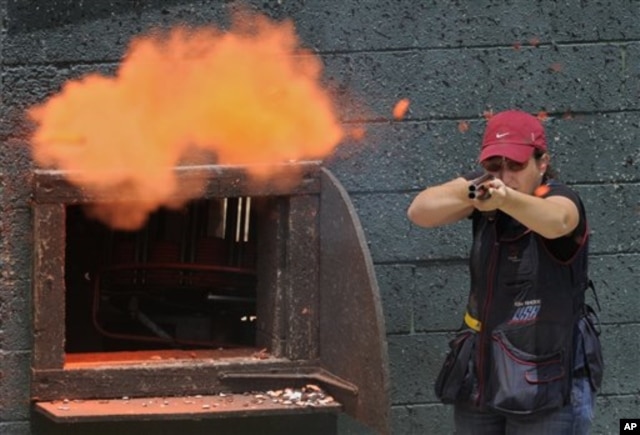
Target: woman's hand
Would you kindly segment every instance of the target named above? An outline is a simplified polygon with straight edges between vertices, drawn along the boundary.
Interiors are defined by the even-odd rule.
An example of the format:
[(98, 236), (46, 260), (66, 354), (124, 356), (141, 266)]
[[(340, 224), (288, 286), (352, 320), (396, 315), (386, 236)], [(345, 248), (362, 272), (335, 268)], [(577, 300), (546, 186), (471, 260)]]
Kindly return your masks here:
[(487, 194), (472, 199), (473, 206), (480, 211), (486, 212), (498, 209), (502, 207), (507, 199), (509, 188), (505, 185), (503, 181), (497, 178), (494, 178), (482, 184), (483, 188), (487, 189)]

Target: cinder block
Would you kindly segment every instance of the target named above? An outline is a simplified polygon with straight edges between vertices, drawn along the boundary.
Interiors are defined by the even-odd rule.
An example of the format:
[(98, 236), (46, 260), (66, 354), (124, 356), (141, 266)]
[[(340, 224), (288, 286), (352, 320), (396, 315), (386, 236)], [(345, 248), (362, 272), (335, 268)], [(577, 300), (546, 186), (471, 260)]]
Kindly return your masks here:
[[(11, 210), (26, 209), (30, 207), (30, 201), (32, 194), (32, 167), (30, 146), (26, 140), (11, 139), (4, 141), (0, 141), (0, 168), (2, 168), (0, 179), (0, 190), (1, 206), (3, 210)], [(5, 225), (14, 225), (15, 216), (8, 217), (2, 215), (1, 219), (5, 221)]]
[(637, 393), (633, 395), (615, 396), (602, 396), (598, 397), (596, 403), (594, 423), (592, 433), (595, 434), (619, 434), (619, 421), (623, 418), (639, 418), (640, 400)]
[(366, 135), (361, 142), (347, 141), (340, 145), (336, 153), (329, 157), (326, 163), (350, 192), (401, 191), (413, 189), (420, 190), (432, 185), (447, 181), (472, 170), (478, 170), (477, 159), (480, 148), (484, 120), (462, 120), (456, 121), (400, 122), (392, 122), (388, 125), (372, 124), (365, 125)]
[[(601, 340), (603, 351), (605, 367), (603, 380), (602, 393), (605, 395), (636, 395), (640, 388), (640, 380), (637, 369), (640, 365), (640, 355), (636, 350), (638, 346), (638, 337), (640, 334), (640, 327), (636, 324), (632, 325), (611, 324), (602, 326)], [(627, 418), (638, 418), (637, 416)]]
[(597, 183), (636, 182), (640, 181), (640, 127), (635, 114), (623, 112), (619, 113), (573, 114), (568, 112), (566, 116), (552, 119), (545, 123), (548, 143), (552, 159), (552, 164), (560, 173), (560, 179), (570, 183)]
[(468, 268), (466, 259), (461, 261), (441, 263), (436, 261), (427, 263), (416, 268), (416, 282), (413, 294), (414, 320), (415, 330), (419, 332), (450, 330), (457, 330), (462, 324), (470, 285)]
[(29, 63), (90, 63), (107, 61), (118, 62), (133, 37), (161, 28), (174, 26), (178, 24), (206, 25), (227, 20), (227, 5), (223, 2), (183, 2), (169, 1), (158, 3), (137, 3), (125, 0), (116, 0), (108, 3), (98, 2), (65, 2), (63, 6), (55, 2), (40, 2), (35, 8), (33, 3), (15, 2), (8, 2), (8, 23), (6, 43), (2, 50), (7, 65)]
[(406, 97), (412, 101), (412, 109), (407, 118), (418, 120), (428, 118), (477, 117), (489, 110), (500, 111), (514, 106), (530, 112), (546, 111), (563, 113), (569, 110), (578, 112), (638, 107), (636, 98), (626, 92), (623, 47), (597, 43), (596, 45), (523, 47), (517, 50), (512, 47), (486, 47), (474, 49), (377, 52), (365, 52), (325, 56), (327, 78), (349, 88), (350, 93), (342, 105), (345, 119), (363, 119), (362, 111), (350, 111), (349, 102), (355, 94), (369, 105), (370, 117), (385, 116), (400, 97)]
[(392, 428), (392, 434), (413, 435), (420, 435), (424, 434), (435, 435), (449, 435), (454, 433), (453, 420), (453, 407), (448, 405), (443, 404), (431, 404), (411, 406), (396, 406), (391, 408)]
[(5, 352), (12, 351), (29, 351), (32, 345), (31, 286), (31, 281), (13, 281), (2, 279), (2, 292), (0, 292), (0, 349)]
[(585, 205), (591, 230), (590, 252), (614, 254), (619, 253), (635, 253), (640, 251), (640, 211), (638, 199), (640, 195), (640, 184), (617, 184), (610, 184), (575, 186)]
[(376, 273), (382, 301), (386, 330), (387, 334), (409, 333), (412, 329), (413, 325), (412, 311), (413, 313), (412, 300), (412, 295), (414, 291), (414, 267), (410, 265), (380, 265), (376, 267)]
[(30, 415), (30, 352), (7, 352), (3, 350), (0, 353), (0, 422), (17, 422), (21, 420), (27, 420)]
[(444, 360), (448, 347), (448, 342), (453, 334), (435, 333), (431, 334), (397, 335), (388, 337), (391, 386), (391, 398), (392, 404), (417, 404), (436, 401), (433, 389), (435, 380)]
[(31, 426), (30, 422), (26, 421), (18, 422), (0, 423), (0, 432), (4, 435), (32, 435)]
[[(640, 304), (640, 294), (638, 284), (638, 276), (640, 276), (640, 254), (593, 255), (590, 259), (590, 276), (594, 283), (598, 299), (602, 309), (598, 314), (602, 322), (608, 324), (623, 323), (627, 324), (640, 322), (640, 314), (637, 309)], [(595, 300), (589, 289), (587, 296), (591, 305), (596, 309)]]
[(3, 210), (3, 214), (0, 220), (3, 226), (3, 230), (0, 236), (0, 279), (7, 281), (5, 282), (22, 281), (27, 282), (31, 280), (33, 256), (33, 241), (31, 211), (30, 209), (10, 209)]
[(23, 139), (29, 137), (33, 125), (28, 118), (28, 110), (33, 107), (44, 102), (50, 97), (61, 91), (65, 83), (71, 80), (77, 80), (91, 73), (106, 75), (112, 74), (115, 68), (112, 64), (103, 64), (98, 66), (94, 65), (79, 65), (61, 68), (50, 65), (39, 65), (33, 66), (23, 65), (4, 69), (3, 105), (0, 106), (0, 111), (3, 121), (0, 125), (0, 139), (5, 140), (9, 138), (19, 138)]
[(640, 34), (634, 19), (640, 12), (636, 3), (611, 0), (597, 3), (573, 1), (560, 3), (552, 1), (506, 3), (502, 2), (465, 2), (455, 3), (398, 1), (394, 2), (382, 1), (351, 0), (339, 2), (327, 9), (322, 2), (308, 4), (292, 15), (306, 35), (306, 40), (331, 50), (362, 50), (374, 47), (389, 49), (412, 47), (459, 47), (467, 45), (516, 45), (547, 44), (553, 41), (574, 42), (579, 41), (637, 39)]
[(464, 221), (450, 226), (426, 230), (411, 224), (406, 215), (406, 211), (414, 195), (388, 193), (382, 194), (352, 195), (352, 199), (358, 213), (367, 238), (374, 262), (452, 258), (466, 258), (470, 244), (470, 222)]

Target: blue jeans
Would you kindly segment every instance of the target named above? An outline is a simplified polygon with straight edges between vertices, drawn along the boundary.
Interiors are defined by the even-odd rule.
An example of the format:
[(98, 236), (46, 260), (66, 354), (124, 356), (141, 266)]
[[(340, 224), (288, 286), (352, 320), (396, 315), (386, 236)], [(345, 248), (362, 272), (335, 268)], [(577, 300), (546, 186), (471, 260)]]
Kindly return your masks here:
[(454, 409), (455, 435), (539, 435), (543, 434), (564, 435), (585, 435), (589, 433), (594, 413), (595, 399), (595, 394), (592, 390), (587, 377), (578, 377), (573, 380), (571, 396), (571, 403), (563, 408), (548, 414), (537, 417), (508, 417), (492, 412), (480, 411), (476, 409), (460, 405), (456, 405)]

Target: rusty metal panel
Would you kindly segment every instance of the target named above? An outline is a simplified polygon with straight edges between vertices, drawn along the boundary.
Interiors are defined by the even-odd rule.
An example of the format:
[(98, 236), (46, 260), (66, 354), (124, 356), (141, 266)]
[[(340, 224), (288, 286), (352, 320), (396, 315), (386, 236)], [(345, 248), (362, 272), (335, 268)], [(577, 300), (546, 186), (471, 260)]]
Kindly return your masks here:
[(259, 205), (264, 211), (263, 219), (260, 223), (258, 247), (258, 329), (257, 336), (258, 346), (266, 345), (272, 354), (295, 360), (308, 360), (317, 358), (318, 340), (318, 326), (317, 313), (319, 277), (319, 265), (318, 216), (319, 200), (317, 195), (296, 195), (283, 197), (270, 198)]
[(289, 277), (284, 288), (288, 337), (285, 356), (293, 360), (311, 360), (317, 358), (318, 350), (318, 329), (319, 269), (318, 215), (319, 205), (319, 200), (317, 196), (291, 196), (290, 201), (288, 223), (288, 234), (285, 272)]
[(195, 359), (161, 363), (140, 361), (135, 364), (124, 365), (107, 363), (87, 368), (82, 368), (51, 370), (35, 370), (32, 377), (32, 399), (39, 401), (50, 401), (63, 398), (72, 399), (154, 396), (185, 394), (210, 394), (214, 392), (232, 392), (227, 385), (219, 382), (221, 370), (239, 372), (250, 370), (258, 370), (266, 372), (277, 370), (295, 370), (297, 366), (288, 361), (274, 358), (264, 359), (250, 357), (246, 358), (219, 360)]
[(258, 347), (268, 349), (272, 355), (282, 355), (287, 335), (281, 313), (284, 309), (282, 283), (286, 278), (281, 272), (284, 266), (284, 250), (282, 240), (286, 239), (286, 218), (288, 207), (286, 198), (271, 197), (269, 198), (258, 198), (255, 206), (261, 209), (262, 219), (258, 222), (257, 259), (257, 274), (258, 278), (257, 287), (257, 320), (256, 342)]
[(342, 396), (348, 395), (355, 396), (358, 394), (359, 390), (358, 386), (335, 375), (319, 367), (302, 364), (299, 366), (294, 366), (275, 368), (268, 372), (248, 369), (241, 371), (229, 371), (225, 370), (220, 372), (220, 379), (222, 383), (235, 391), (245, 391), (252, 388), (267, 389), (281, 389), (289, 387), (302, 387), (309, 384), (318, 385), (325, 390), (333, 392), (340, 391)]
[(65, 318), (64, 314), (65, 300), (64, 262), (65, 236), (65, 208), (63, 204), (35, 205), (34, 214), (34, 282), (33, 286), (34, 314), (33, 318), (34, 326), (33, 365), (35, 369), (43, 369), (62, 368), (64, 361), (64, 328)]
[[(378, 290), (369, 254), (359, 222), (347, 195), (332, 175), (314, 165), (301, 165), (299, 174), (303, 174), (299, 187), (282, 190), (255, 186), (240, 179), (235, 169), (191, 168), (180, 176), (208, 179), (206, 196), (253, 195), (262, 217), (258, 233), (258, 326), (256, 355), (246, 355), (236, 358), (201, 358), (121, 364), (102, 360), (89, 366), (64, 362), (64, 302), (65, 205), (104, 199), (91, 198), (72, 188), (57, 174), (42, 171), (37, 178), (35, 217), (36, 254), (34, 290), (36, 337), (32, 386), (32, 399), (52, 403), (38, 406), (53, 419), (65, 417), (51, 407), (56, 398), (79, 401), (129, 396), (146, 397), (169, 397), (177, 394), (196, 395), (250, 391), (262, 384), (282, 387), (317, 382), (327, 390), (347, 413), (382, 434), (388, 433), (389, 411), (386, 344)], [(91, 411), (78, 411), (76, 419), (91, 418)], [(108, 413), (105, 419), (126, 417)], [(173, 414), (179, 418), (189, 414), (181, 411)], [(216, 174), (224, 179), (211, 179)]]
[(390, 428), (389, 414), (390, 410), (387, 342), (380, 296), (373, 265), (360, 221), (346, 191), (328, 170), (323, 168), (320, 217), (320, 263), (321, 267), (320, 280), (321, 289), (320, 306), (320, 361), (324, 369), (359, 386), (359, 394), (354, 398), (344, 394), (335, 396), (344, 405), (347, 413), (380, 434), (389, 434)]
[[(284, 164), (277, 167), (281, 177), (292, 181), (284, 184), (281, 179), (272, 182), (265, 180), (259, 183), (252, 182), (248, 175), (245, 166), (233, 166), (211, 165), (177, 167), (175, 173), (179, 185), (186, 186), (197, 184), (203, 184), (203, 189), (200, 198), (245, 196), (265, 196), (318, 193), (320, 188), (318, 162), (299, 162), (301, 163)], [(34, 198), (37, 203), (55, 203), (76, 204), (100, 201), (126, 201), (130, 199), (120, 193), (114, 192), (114, 197), (97, 196), (86, 190), (74, 186), (68, 182), (64, 171), (39, 169), (35, 171), (34, 176), (35, 189)], [(181, 192), (193, 189), (178, 189), (175, 198), (181, 198)]]
[(284, 391), (266, 391), (246, 394), (188, 395), (177, 397), (156, 397), (79, 400), (60, 400), (35, 403), (35, 409), (54, 421), (62, 423), (70, 423), (110, 421), (168, 420), (185, 419), (201, 419), (227, 417), (252, 417), (268, 415), (283, 415), (321, 413), (338, 413), (341, 408), (340, 404), (326, 398), (313, 397), (305, 392), (295, 391), (295, 398), (299, 395), (302, 400), (288, 400), (290, 395)]

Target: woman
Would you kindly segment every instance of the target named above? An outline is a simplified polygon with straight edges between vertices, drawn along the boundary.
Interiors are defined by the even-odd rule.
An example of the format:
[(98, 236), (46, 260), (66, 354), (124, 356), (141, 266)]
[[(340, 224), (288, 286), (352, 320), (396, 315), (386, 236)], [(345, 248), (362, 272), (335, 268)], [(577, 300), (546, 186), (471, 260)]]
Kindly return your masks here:
[(584, 302), (584, 293), (590, 283), (587, 272), (588, 254), (588, 228), (585, 210), (577, 193), (555, 179), (551, 168), (543, 124), (535, 117), (519, 110), (509, 110), (490, 117), (484, 134), (479, 161), (485, 173), (470, 174), (424, 190), (416, 196), (408, 210), (409, 219), (417, 225), (432, 228), (468, 218), (472, 219), (473, 239), (470, 261), (471, 286), (463, 326), (450, 344), (451, 348), (436, 382), (436, 394), (444, 403), (453, 403), (456, 434), (588, 434), (593, 414), (595, 392), (601, 383), (602, 361), (593, 312)]

